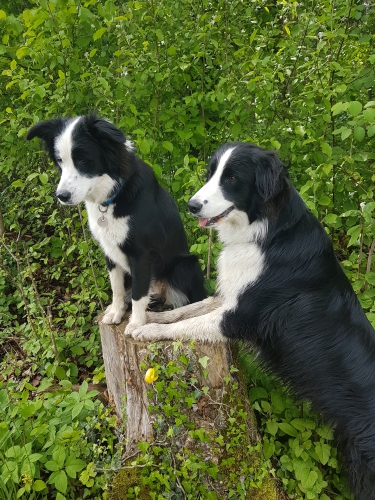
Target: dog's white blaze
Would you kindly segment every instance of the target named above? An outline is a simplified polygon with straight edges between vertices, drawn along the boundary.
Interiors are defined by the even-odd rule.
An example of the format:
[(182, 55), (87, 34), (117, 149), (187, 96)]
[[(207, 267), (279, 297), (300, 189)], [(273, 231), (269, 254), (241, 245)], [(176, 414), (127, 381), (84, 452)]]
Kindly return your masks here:
[(205, 218), (210, 218), (219, 215), (234, 204), (232, 202), (225, 199), (223, 192), (220, 186), (220, 180), (225, 166), (235, 147), (234, 147), (225, 151), (225, 152), (221, 157), (214, 174), (204, 186), (192, 197), (191, 201), (197, 201), (203, 204), (203, 206), (199, 214), (200, 217)]
[(73, 144), (72, 137), (72, 133), (76, 125), (81, 118), (82, 117), (77, 117), (68, 124), (68, 125), (62, 132), (55, 140), (55, 149), (56, 155), (62, 159), (62, 165), (67, 166), (74, 163), (73, 162), (71, 155), (72, 148)]
[(79, 204), (85, 197), (92, 184), (92, 179), (82, 175), (75, 166), (71, 155), (73, 144), (72, 133), (80, 118), (80, 116), (71, 122), (55, 140), (55, 152), (56, 156), (61, 158), (61, 175), (59, 183), (56, 190), (57, 193), (68, 192), (71, 194), (69, 204)]

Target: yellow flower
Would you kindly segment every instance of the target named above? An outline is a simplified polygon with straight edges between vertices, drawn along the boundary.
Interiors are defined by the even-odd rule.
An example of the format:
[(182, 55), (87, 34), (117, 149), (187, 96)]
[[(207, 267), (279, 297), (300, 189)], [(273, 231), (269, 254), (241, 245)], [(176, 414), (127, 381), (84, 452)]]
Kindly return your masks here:
[(155, 373), (155, 369), (153, 368), (149, 368), (146, 373), (145, 375), (145, 379), (146, 383), (150, 384), (157, 380), (158, 378), (158, 377)]

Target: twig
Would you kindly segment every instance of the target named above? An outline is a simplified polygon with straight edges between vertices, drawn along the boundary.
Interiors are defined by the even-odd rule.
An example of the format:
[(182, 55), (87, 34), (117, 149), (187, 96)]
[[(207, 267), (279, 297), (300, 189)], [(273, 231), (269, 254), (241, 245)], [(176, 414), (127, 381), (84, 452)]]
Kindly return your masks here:
[(208, 247), (207, 266), (207, 271), (206, 276), (208, 280), (210, 278), (211, 268), (212, 246), (213, 234), (212, 228), (210, 228), (209, 231)]
[(1, 239), (5, 232), (5, 227), (3, 217), (1, 211), (0, 213), (0, 237)]
[[(86, 242), (88, 250), (87, 251), (88, 256), (93, 276), (93, 277), (97, 291), (98, 292), (99, 292), (99, 287), (97, 281), (96, 275), (92, 260), (90, 249), (87, 238), (85, 228), (83, 221), (81, 210), (79, 204), (78, 207), (78, 211), (81, 225), (85, 242)], [(99, 293), (98, 294), (99, 301), (101, 308), (101, 310), (104, 311), (104, 305)]]
[(48, 317), (50, 328), (51, 339), (53, 346), (53, 350), (54, 348), (55, 355), (59, 363), (61, 362), (61, 360), (57, 346), (53, 330), (52, 315), (52, 310), (51, 305), (48, 305), (47, 308)]
[(363, 251), (363, 247), (364, 231), (363, 221), (361, 215), (361, 225), (360, 240), (360, 244), (358, 258), (358, 264), (357, 279), (361, 278), (360, 277), (361, 271), (361, 267)]
[[(34, 277), (32, 272), (30, 263), (29, 261), (27, 249), (23, 240), (22, 243), (27, 264), (29, 273), (29, 276), (33, 286), (34, 291), (40, 311), (42, 315), (44, 322), (48, 319), (49, 328), (50, 334), (55, 356), (60, 364), (61, 360), (53, 331), (52, 324), (52, 312), (50, 304), (47, 307), (48, 317), (44, 310)], [(45, 329), (48, 330), (48, 328)]]
[(0, 240), (1, 244), (9, 254), (16, 262), (17, 270), (19, 278), (19, 286), (10, 274), (0, 261), (0, 266), (9, 277), (16, 288), (19, 292), (23, 300), (28, 321), (34, 333), (36, 333), (30, 314), (29, 309), (29, 303), (27, 299), (23, 288), (22, 275), (19, 260), (12, 252), (4, 242), (4, 241)]
[[(374, 238), (371, 244), (368, 255), (367, 259), (366, 274), (366, 275), (371, 272), (372, 257), (374, 252), (375, 246), (375, 238)], [(368, 282), (366, 278), (365, 283), (363, 289), (364, 290), (366, 290), (368, 286)]]

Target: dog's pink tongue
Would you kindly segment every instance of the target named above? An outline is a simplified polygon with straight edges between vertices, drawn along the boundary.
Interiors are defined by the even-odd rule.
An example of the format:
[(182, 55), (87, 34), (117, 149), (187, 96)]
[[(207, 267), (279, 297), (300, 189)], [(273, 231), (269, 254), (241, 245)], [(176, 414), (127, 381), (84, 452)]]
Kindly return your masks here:
[(207, 223), (208, 219), (206, 218), (199, 218), (199, 226), (201, 227), (205, 227)]

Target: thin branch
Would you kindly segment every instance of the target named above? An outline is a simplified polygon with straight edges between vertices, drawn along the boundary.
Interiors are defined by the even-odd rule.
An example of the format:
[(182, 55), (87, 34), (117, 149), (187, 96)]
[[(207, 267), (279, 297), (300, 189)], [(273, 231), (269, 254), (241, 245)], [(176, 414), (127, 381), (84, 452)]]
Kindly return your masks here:
[(372, 242), (370, 247), (368, 256), (367, 261), (366, 274), (367, 274), (371, 271), (372, 257), (372, 256), (374, 252), (375, 246), (375, 237)]
[(19, 280), (19, 286), (10, 274), (0, 261), (0, 266), (3, 270), (8, 276), (20, 294), (24, 303), (28, 322), (34, 333), (36, 333), (29, 309), (29, 303), (27, 299), (23, 288), (22, 275), (19, 260), (13, 253), (5, 243), (4, 241), (0, 240), (1, 244), (16, 263)]
[[(92, 272), (93, 277), (97, 291), (98, 292), (99, 292), (99, 288), (96, 276), (95, 270), (92, 259), (89, 245), (88, 240), (86, 234), (85, 227), (83, 221), (81, 210), (79, 204), (78, 206), (78, 211), (81, 225), (85, 242), (86, 242), (88, 248), (87, 253), (89, 260)], [(102, 300), (99, 294), (98, 295), (99, 301), (101, 308), (102, 311), (104, 311), (104, 305)]]

